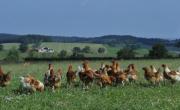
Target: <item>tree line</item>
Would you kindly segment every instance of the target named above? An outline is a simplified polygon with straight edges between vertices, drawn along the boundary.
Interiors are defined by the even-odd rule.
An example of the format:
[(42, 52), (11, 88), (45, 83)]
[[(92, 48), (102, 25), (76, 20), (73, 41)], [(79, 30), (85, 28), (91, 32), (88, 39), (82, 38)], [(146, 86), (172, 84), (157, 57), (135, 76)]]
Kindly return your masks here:
[[(63, 59), (72, 58), (70, 59), (77, 58), (86, 58), (85, 54), (91, 54), (92, 52), (92, 50), (90, 46), (86, 46), (83, 48), (78, 47), (74, 47), (71, 51), (72, 51), (70, 56), (69, 54), (68, 56), (68, 52), (65, 50), (61, 50), (60, 52), (50, 53), (44, 53), (40, 54), (33, 49), (36, 48), (40, 47), (41, 43), (42, 42), (37, 42), (33, 43), (32, 48), (32, 49), (29, 48), (29, 44), (24, 42), (20, 44), (18, 49), (14, 48), (12, 48), (8, 51), (5, 59), (3, 60), (10, 61), (19, 61), (24, 59), (20, 53), (28, 53), (28, 58), (58, 58)], [(171, 58), (173, 57), (168, 50), (165, 45), (161, 43), (156, 43), (158, 44), (154, 44), (149, 50), (148, 54), (143, 56), (145, 58)], [(139, 48), (134, 45), (129, 45), (127, 44), (117, 52), (117, 57), (115, 58), (122, 59), (133, 59), (137, 58), (136, 55), (136, 50)], [(98, 55), (99, 54), (104, 54), (106, 50), (105, 48), (101, 47), (97, 50)], [(174, 45), (179, 48), (180, 48), (180, 41), (179, 41)], [(3, 49), (3, 45), (1, 43), (0, 45), (0, 51), (4, 50)], [(180, 55), (179, 56), (180, 58)]]

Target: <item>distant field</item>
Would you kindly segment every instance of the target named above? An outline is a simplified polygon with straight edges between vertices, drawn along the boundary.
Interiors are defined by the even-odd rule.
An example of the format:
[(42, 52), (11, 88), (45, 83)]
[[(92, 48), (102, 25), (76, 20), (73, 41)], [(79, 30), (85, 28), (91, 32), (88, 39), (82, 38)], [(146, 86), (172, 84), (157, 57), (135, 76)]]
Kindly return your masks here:
[[(48, 47), (53, 49), (58, 52), (64, 49), (70, 52), (73, 48), (73, 47), (77, 47), (84, 48), (86, 46), (90, 46), (92, 49), (92, 51), (96, 51), (98, 48), (103, 47), (105, 47), (101, 44), (97, 44), (85, 43), (62, 43), (50, 42), (46, 42), (48, 43), (43, 43), (42, 42), (41, 47)], [(13, 47), (17, 48), (19, 47), (19, 43), (4, 43), (3, 46), (4, 44), (4, 49), (7, 50)], [(31, 44), (30, 43), (29, 47), (33, 46)]]
[[(85, 47), (85, 46), (89, 46), (91, 49), (91, 53), (87, 54), (84, 55), (88, 57), (94, 57), (92, 56), (99, 57), (116, 57), (117, 51), (118, 51), (123, 47), (119, 46), (117, 47), (113, 47), (106, 45), (101, 44), (85, 43), (63, 43), (49, 42), (45, 42), (47, 43), (43, 43), (42, 42), (41, 47), (48, 47), (53, 49), (58, 53), (62, 50), (66, 50), (70, 56), (70, 54), (73, 54), (71, 53), (73, 48), (76, 47), (80, 47), (81, 49)], [(140, 57), (145, 56), (143, 55), (148, 54), (148, 49), (144, 48), (141, 48), (136, 50), (137, 56)], [(2, 44), (4, 45), (4, 49), (7, 50), (13, 47), (18, 48), (19, 46), (19, 44), (17, 43), (4, 43), (6, 44)], [(97, 49), (98, 51), (98, 47), (99, 48), (102, 47), (106, 49), (106, 52), (102, 54), (98, 54)], [(28, 46), (30, 47), (33, 45), (31, 44)]]
[(12, 48), (12, 47), (17, 48), (19, 47), (19, 43), (4, 43), (3, 45), (5, 50), (8, 50)]
[[(89, 46), (91, 49), (91, 53), (87, 55), (92, 56), (98, 56), (98, 49), (102, 47), (106, 49), (106, 47), (104, 45), (100, 44), (83, 43), (60, 43), (52, 42), (54, 43), (50, 42), (46, 42), (48, 43), (43, 43), (42, 42), (41, 47), (46, 47), (54, 49), (55, 51), (59, 53), (61, 50), (66, 50), (70, 55), (71, 53), (73, 48), (76, 47), (80, 47), (81, 49), (85, 47), (85, 46)], [(7, 50), (13, 47), (18, 48), (19, 46), (19, 44), (17, 43), (4, 43), (6, 44), (2, 44), (4, 45), (4, 49)], [(32, 44), (30, 44), (29, 46), (31, 49)], [(106, 56), (107, 51), (104, 53)]]
[[(144, 86), (148, 84), (143, 75), (144, 74), (141, 68), (145, 66), (148, 66), (152, 64), (159, 68), (162, 63), (168, 64), (171, 69), (176, 70), (180, 65), (180, 59), (175, 59), (173, 60), (125, 60), (119, 61), (121, 68), (126, 68), (128, 64), (133, 63), (136, 65), (138, 72), (139, 79), (137, 84), (127, 85), (124, 87), (120, 86), (116, 87), (109, 87), (101, 89), (95, 84), (87, 91), (83, 90), (81, 86), (69, 88), (65, 88), (66, 82), (66, 77), (65, 77), (67, 69), (68, 64), (72, 64), (75, 71), (82, 61), (70, 61), (48, 62), (32, 62), (29, 66), (25, 67), (21, 63), (17, 64), (1, 64), (5, 72), (12, 71), (12, 82), (8, 87), (4, 88), (0, 88), (0, 109), (3, 110), (60, 110), (58, 109), (65, 110), (180, 110), (180, 83), (176, 83), (174, 86), (168, 83), (165, 85), (161, 84), (161, 86), (154, 87), (152, 86)], [(33, 75), (40, 80), (43, 81), (43, 76), (46, 71), (48, 67), (48, 63), (53, 63), (56, 72), (59, 66), (63, 69), (63, 74), (62, 87), (60, 88), (54, 93), (49, 90), (41, 93), (37, 93), (30, 95), (18, 95), (13, 93), (13, 90), (18, 88), (19, 84), (20, 84), (19, 79), (20, 76), (28, 74), (32, 74)], [(110, 64), (110, 61), (90, 61), (90, 64), (93, 69), (99, 69), (101, 62), (105, 63)]]

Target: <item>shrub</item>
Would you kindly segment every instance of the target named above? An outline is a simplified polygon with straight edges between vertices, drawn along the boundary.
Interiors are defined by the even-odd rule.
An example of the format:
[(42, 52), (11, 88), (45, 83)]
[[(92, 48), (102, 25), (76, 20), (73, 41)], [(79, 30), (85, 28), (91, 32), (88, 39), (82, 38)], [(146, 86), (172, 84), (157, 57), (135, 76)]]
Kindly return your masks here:
[(13, 61), (18, 62), (16, 61), (21, 61), (22, 59), (20, 55), (20, 52), (14, 47), (9, 50), (5, 59), (7, 61)]
[(77, 53), (81, 52), (81, 48), (79, 47), (74, 47), (72, 51), (73, 53)]
[(34, 42), (34, 44), (32, 46), (33, 49), (39, 48), (41, 45), (41, 41), (38, 41)]
[(149, 50), (149, 57), (154, 58), (164, 58), (168, 56), (168, 51), (165, 46), (166, 45), (160, 44), (157, 44), (153, 45), (151, 50)]
[(19, 50), (24, 53), (25, 52), (28, 50), (28, 44), (26, 43), (21, 43), (19, 47)]
[(79, 58), (84, 57), (84, 54), (81, 53), (81, 51), (80, 47), (74, 47), (72, 51), (72, 53), (71, 57), (74, 58)]
[(91, 51), (91, 50), (89, 46), (85, 46), (82, 50), (82, 52), (86, 53), (90, 53)]
[(129, 47), (125, 47), (123, 48), (117, 52), (117, 58), (123, 58), (127, 59), (131, 58), (135, 58), (136, 53), (135, 50), (135, 49)]
[(80, 53), (73, 53), (71, 56), (71, 58), (83, 58), (84, 56), (84, 54)]
[(61, 52), (57, 55), (61, 58), (63, 58), (67, 57), (67, 51), (65, 50), (64, 50), (60, 51)]
[(105, 48), (102, 48), (102, 47), (98, 49), (98, 53), (104, 53), (105, 52)]
[(0, 51), (2, 51), (4, 47), (1, 43), (0, 46)]
[(175, 43), (175, 47), (176, 47), (180, 48), (180, 40)]

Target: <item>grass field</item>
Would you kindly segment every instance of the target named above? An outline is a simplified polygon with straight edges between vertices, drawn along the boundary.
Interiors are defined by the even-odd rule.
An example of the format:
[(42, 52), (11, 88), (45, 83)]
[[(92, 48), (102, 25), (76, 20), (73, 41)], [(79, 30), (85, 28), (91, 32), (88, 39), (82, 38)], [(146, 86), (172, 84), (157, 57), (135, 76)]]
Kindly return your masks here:
[[(167, 84), (156, 87), (150, 86), (144, 86), (148, 83), (144, 79), (143, 74), (142, 67), (152, 64), (158, 67), (163, 63), (167, 64), (173, 69), (177, 69), (180, 65), (180, 59), (175, 59), (173, 60), (131, 60), (119, 61), (122, 68), (125, 68), (128, 64), (133, 63), (137, 66), (138, 70), (139, 81), (135, 84), (131, 85), (127, 85), (124, 87), (120, 86), (116, 87), (109, 87), (101, 89), (94, 84), (93, 87), (86, 91), (81, 89), (83, 87), (78, 87), (66, 88), (65, 85), (66, 83), (65, 74), (67, 70), (67, 65), (71, 63), (74, 67), (75, 70), (80, 63), (83, 63), (79, 61), (47, 62), (37, 62), (31, 63), (28, 67), (24, 67), (23, 64), (2, 64), (4, 71), (12, 71), (12, 82), (8, 87), (4, 88), (0, 88), (0, 110), (15, 110), (13, 109), (21, 110), (57, 110), (61, 109), (64, 110), (84, 110), (82, 109), (93, 110), (95, 109), (100, 110), (144, 110), (180, 110), (180, 83), (176, 83), (175, 85)], [(49, 90), (42, 93), (35, 93), (31, 95), (20, 95), (14, 94), (13, 90), (17, 89), (19, 85), (19, 76), (27, 74), (31, 74), (42, 81), (43, 75), (47, 69), (48, 63), (54, 63), (56, 71), (60, 65), (63, 70), (64, 76), (63, 75), (62, 87), (60, 88), (54, 93)], [(110, 61), (91, 61), (90, 63), (91, 67), (95, 69), (99, 67), (101, 62), (110, 63)]]
[[(42, 44), (41, 42), (41, 47), (46, 47), (51, 48), (58, 52), (60, 52), (62, 50), (68, 50), (66, 51), (71, 52), (71, 50), (75, 47), (80, 47), (81, 49), (85, 47), (85, 46), (89, 46), (91, 48), (92, 52), (97, 52), (98, 48), (103, 47), (105, 48), (106, 47), (101, 44), (84, 43), (63, 43), (49, 42), (43, 42)], [(4, 44), (4, 49), (7, 50), (13, 47), (17, 48), (19, 47), (19, 43), (4, 43), (3, 46)], [(30, 47), (33, 45), (31, 44), (28, 46)]]
[[(119, 51), (121, 47), (122, 46), (117, 47), (113, 47), (106, 45), (101, 44), (85, 43), (63, 43), (49, 42), (45, 42), (41, 44), (41, 47), (46, 47), (54, 49), (58, 54), (61, 50), (65, 50), (67, 51), (69, 56), (72, 54), (72, 49), (75, 47), (80, 47), (81, 49), (85, 47), (85, 46), (89, 46), (91, 49), (91, 53), (85, 54), (86, 57), (116, 57), (117, 55), (117, 51)], [(17, 43), (5, 43), (3, 44), (4, 46), (4, 50), (6, 50), (6, 51), (12, 48), (13, 47), (18, 48), (19, 46), (19, 44)], [(148, 49), (144, 48), (139, 48), (141, 49), (137, 49), (136, 52), (138, 57), (141, 56), (141, 57), (148, 53)], [(101, 47), (106, 49), (105, 53), (101, 54), (98, 53), (98, 49), (101, 48)], [(0, 52), (1, 53), (0, 58), (1, 59), (5, 57), (5, 53), (7, 52)], [(30, 44), (29, 46), (31, 49), (32, 45), (32, 44)]]

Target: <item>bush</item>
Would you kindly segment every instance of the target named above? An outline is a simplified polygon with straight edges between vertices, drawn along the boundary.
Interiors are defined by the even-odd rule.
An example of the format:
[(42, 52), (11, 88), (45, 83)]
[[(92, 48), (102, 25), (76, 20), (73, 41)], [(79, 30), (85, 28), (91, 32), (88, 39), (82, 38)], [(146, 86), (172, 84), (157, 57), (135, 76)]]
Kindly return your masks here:
[(81, 52), (81, 48), (79, 47), (74, 47), (72, 51), (73, 53), (77, 53)]
[(102, 47), (98, 49), (98, 53), (105, 53), (105, 48), (102, 48)]
[(0, 51), (2, 51), (4, 47), (1, 43), (0, 46)]
[(28, 50), (28, 44), (26, 43), (21, 43), (19, 47), (19, 50), (24, 53), (25, 52)]
[(60, 51), (61, 52), (57, 55), (61, 58), (63, 58), (67, 57), (67, 51), (65, 50), (64, 50)]
[(80, 47), (74, 47), (72, 51), (72, 53), (71, 57), (74, 58), (80, 58), (84, 57), (84, 54), (81, 53), (81, 51)]
[(82, 50), (82, 52), (86, 53), (90, 53), (91, 51), (91, 50), (89, 46), (85, 46)]
[(37, 51), (31, 50), (30, 52), (29, 50), (28, 57), (31, 58), (38, 58), (38, 56), (39, 56)]
[(175, 43), (175, 47), (176, 47), (180, 48), (180, 40)]
[(135, 58), (136, 53), (135, 50), (135, 49), (129, 47), (125, 47), (123, 48), (117, 52), (117, 58), (125, 58), (126, 59)]
[(13, 61), (18, 62), (16, 61), (21, 61), (22, 59), (20, 55), (20, 52), (14, 47), (9, 50), (5, 59), (7, 61)]
[(168, 56), (168, 51), (165, 46), (166, 45), (160, 44), (157, 44), (153, 45), (151, 50), (149, 50), (149, 57), (154, 58), (164, 58)]
[(32, 46), (33, 49), (39, 48), (41, 45), (41, 41), (38, 41), (34, 42), (34, 44)]
[(71, 58), (84, 58), (84, 54), (80, 53), (73, 53), (71, 56)]

